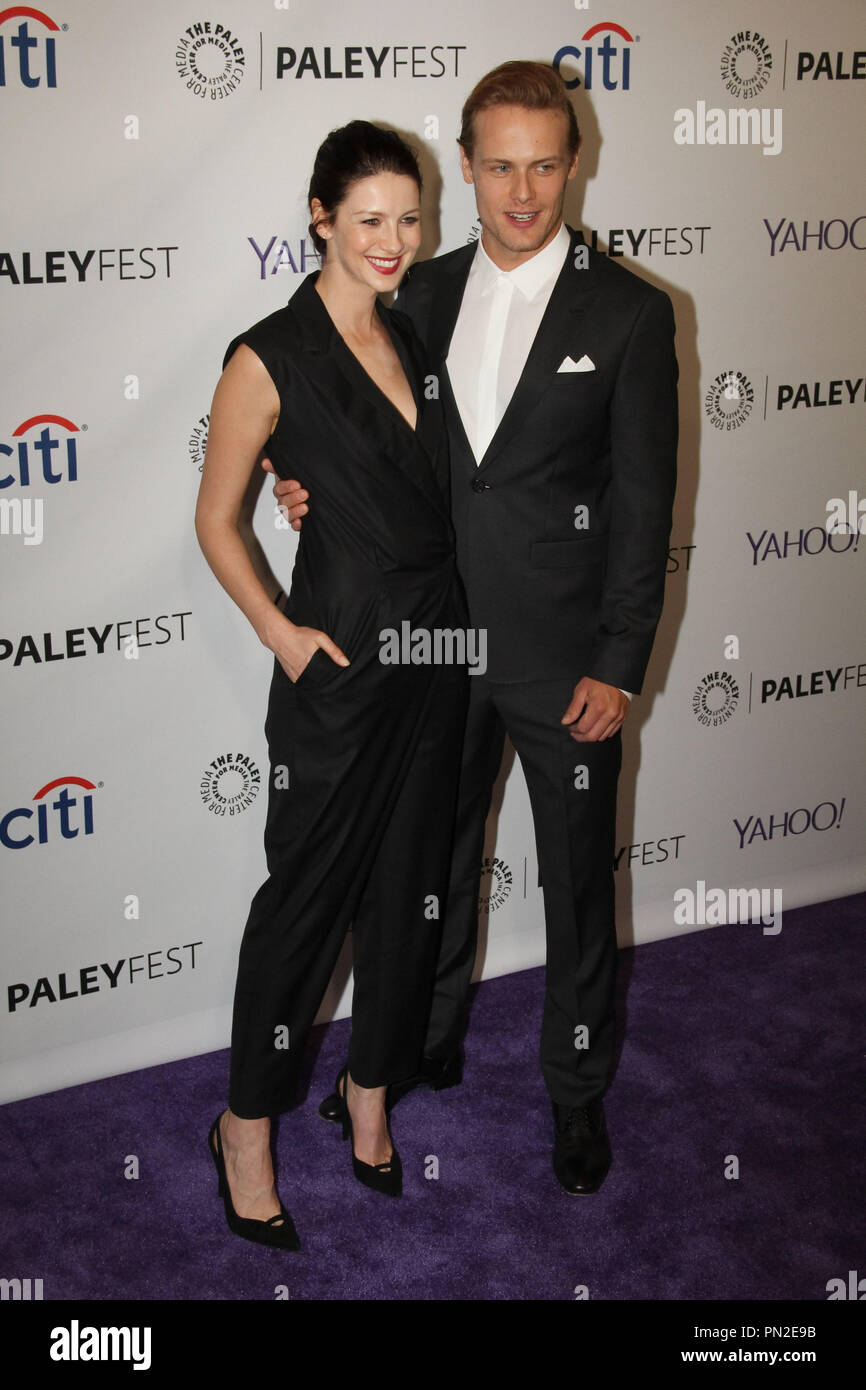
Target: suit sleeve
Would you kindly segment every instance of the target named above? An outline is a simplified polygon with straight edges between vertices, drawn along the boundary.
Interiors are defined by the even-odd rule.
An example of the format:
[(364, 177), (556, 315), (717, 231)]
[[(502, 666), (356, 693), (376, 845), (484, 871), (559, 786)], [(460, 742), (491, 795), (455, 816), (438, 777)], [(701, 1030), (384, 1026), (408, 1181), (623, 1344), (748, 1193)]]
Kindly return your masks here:
[(657, 291), (648, 296), (636, 318), (625, 349), (611, 402), (610, 429), (611, 453), (611, 520), (605, 578), (595, 650), (587, 674), (595, 679), (640, 693), (663, 603), (675, 488), (678, 434), (677, 363), (674, 344), (675, 326), (671, 301), (665, 293)]

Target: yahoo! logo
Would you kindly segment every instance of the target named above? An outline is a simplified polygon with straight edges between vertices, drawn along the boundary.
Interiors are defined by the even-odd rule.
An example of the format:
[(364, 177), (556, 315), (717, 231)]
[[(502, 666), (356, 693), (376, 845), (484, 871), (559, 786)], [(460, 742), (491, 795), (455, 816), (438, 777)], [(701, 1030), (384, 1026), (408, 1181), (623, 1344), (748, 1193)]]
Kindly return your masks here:
[(248, 236), (247, 240), (253, 249), (259, 262), (260, 279), (264, 280), (267, 274), (275, 274), (279, 271), (288, 270), (295, 274), (308, 274), (308, 265), (319, 269), (322, 259), (312, 243), (302, 237), (295, 245), (295, 255), (287, 238), (278, 242), (275, 233), (261, 249), (252, 236)]
[[(771, 242), (770, 253), (773, 257), (791, 245), (800, 253), (812, 249), (838, 251), (847, 245), (861, 251), (866, 249), (866, 232), (856, 230), (860, 222), (866, 222), (866, 215), (862, 214), (848, 221), (842, 218), (820, 219), (810, 233), (808, 220), (803, 220), (801, 224), (784, 217), (780, 219), (777, 227), (773, 228), (766, 218), (762, 219)], [(810, 240), (815, 244), (811, 249), (807, 244)], [(776, 245), (781, 234), (781, 242)]]
[[(44, 36), (44, 57), (41, 74), (31, 70), (31, 58), (36, 60), (38, 56), (31, 51), (40, 47), (40, 38), (31, 36), (27, 20), (34, 20), (50, 32), (58, 32), (59, 25), (42, 11), (30, 6), (13, 6), (0, 11), (0, 27), (10, 20), (20, 19), (17, 29), (9, 39), (9, 47), (17, 52), (18, 75), (22, 86), (29, 88), (39, 87), (44, 75), (46, 87), (53, 88), (57, 87), (56, 68), (55, 39), (48, 34)], [(6, 86), (6, 58), (5, 35), (0, 32), (0, 87)]]
[[(82, 777), (69, 776), (53, 779), (33, 795), (35, 807), (23, 806), (9, 811), (0, 821), (0, 844), (7, 849), (18, 849), (27, 847), (33, 843), (46, 844), (49, 840), (49, 810), (56, 812), (59, 823), (59, 833), (65, 839), (76, 838), (82, 829), (85, 835), (93, 834), (93, 809), (91, 792), (96, 789), (96, 784)], [(35, 834), (31, 833), (31, 826), (15, 826), (20, 831), (27, 829), (27, 833), (17, 837), (13, 833), (14, 823), (18, 821), (32, 822), (34, 815), (36, 819)], [(81, 824), (73, 827), (71, 813), (81, 803)], [(85, 794), (80, 797), (70, 795), (69, 786), (82, 788)], [(46, 799), (51, 792), (60, 788), (56, 799), (50, 802)]]
[[(597, 55), (602, 65), (601, 74), (602, 85), (606, 90), (629, 89), (630, 81), (630, 49), (627, 45), (639, 41), (639, 36), (633, 36), (621, 25), (607, 20), (591, 26), (582, 37), (583, 48), (567, 45), (559, 49), (553, 59), (552, 65), (558, 72), (563, 59), (571, 57), (583, 65), (583, 79), (579, 75), (571, 79), (563, 79), (567, 88), (573, 89), (582, 85), (587, 90), (592, 88), (593, 66), (593, 56)], [(621, 53), (621, 81), (614, 76), (616, 61)], [(590, 41), (604, 31), (604, 39), (593, 48)], [(615, 45), (611, 35), (618, 35), (624, 41), (621, 46)]]
[[(38, 481), (55, 484), (65, 479), (72, 483), (78, 480), (76, 436), (80, 428), (66, 417), (52, 414), (42, 414), (27, 419), (14, 430), (12, 438), (17, 439), (17, 474), (12, 472), (0, 477), (0, 489), (7, 488), (18, 482), (22, 488), (31, 485), (31, 449), (41, 456), (37, 469), (42, 471)], [(59, 452), (56, 459), (51, 458), (53, 451), (60, 451), (62, 441), (52, 435), (50, 425), (57, 425), (69, 432), (65, 440), (65, 472)], [(16, 448), (0, 442), (0, 455), (13, 456), (16, 452)], [(38, 437), (29, 441), (22, 437), (38, 425), (42, 426)], [(54, 462), (60, 465), (60, 471), (55, 471)]]

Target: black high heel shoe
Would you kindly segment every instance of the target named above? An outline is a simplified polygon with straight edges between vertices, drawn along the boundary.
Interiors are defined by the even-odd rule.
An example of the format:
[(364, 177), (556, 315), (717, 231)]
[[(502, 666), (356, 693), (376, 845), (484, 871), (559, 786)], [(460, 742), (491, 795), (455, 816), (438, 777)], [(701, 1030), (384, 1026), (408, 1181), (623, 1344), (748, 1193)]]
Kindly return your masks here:
[[(291, 1216), (280, 1201), (280, 1212), (265, 1221), (240, 1217), (234, 1209), (226, 1173), (220, 1126), (222, 1111), (211, 1127), (208, 1138), (208, 1148), (217, 1169), (218, 1177), (218, 1193), (223, 1199), (227, 1223), (232, 1232), (255, 1243), (293, 1250), (300, 1249), (300, 1241)], [(276, 1225), (281, 1219), (283, 1224)]]
[(389, 1160), (372, 1166), (360, 1160), (355, 1154), (353, 1126), (345, 1092), (347, 1083), (348, 1066), (344, 1066), (337, 1078), (335, 1091), (340, 1103), (340, 1113), (339, 1118), (342, 1124), (342, 1139), (350, 1138), (352, 1150), (352, 1164), (355, 1177), (363, 1184), (373, 1190), (392, 1197), (402, 1196), (402, 1163), (392, 1139), (392, 1154)]

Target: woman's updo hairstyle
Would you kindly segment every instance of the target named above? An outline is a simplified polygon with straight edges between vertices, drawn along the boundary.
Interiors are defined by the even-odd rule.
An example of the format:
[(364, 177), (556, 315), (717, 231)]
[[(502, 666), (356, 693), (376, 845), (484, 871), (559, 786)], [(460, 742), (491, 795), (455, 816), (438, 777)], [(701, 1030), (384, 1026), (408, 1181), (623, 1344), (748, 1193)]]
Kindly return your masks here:
[[(415, 181), (420, 191), (422, 186), (422, 177), (415, 152), (397, 133), (363, 120), (355, 120), (342, 127), (331, 131), (318, 150), (308, 193), (308, 206), (316, 197), (326, 212), (326, 220), (331, 219), (353, 183), (362, 179), (386, 172), (407, 176)], [(311, 221), (309, 231), (319, 255), (324, 255), (327, 244)]]

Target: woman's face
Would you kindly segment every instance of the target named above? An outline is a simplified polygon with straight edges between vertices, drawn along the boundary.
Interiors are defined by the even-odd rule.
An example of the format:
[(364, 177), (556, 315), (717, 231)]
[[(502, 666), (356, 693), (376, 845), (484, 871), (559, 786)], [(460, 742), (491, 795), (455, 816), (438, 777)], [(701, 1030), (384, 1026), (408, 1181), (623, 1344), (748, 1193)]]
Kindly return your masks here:
[[(378, 293), (395, 289), (418, 250), (421, 238), (420, 205), (419, 189), (414, 179), (406, 175), (384, 172), (353, 182), (329, 222), (319, 223), (317, 229), (327, 243), (325, 264), (329, 269), (339, 267), (342, 273)], [(324, 212), (319, 199), (312, 199), (311, 211), (313, 221), (317, 222)]]

